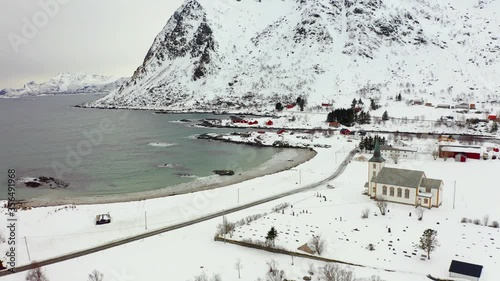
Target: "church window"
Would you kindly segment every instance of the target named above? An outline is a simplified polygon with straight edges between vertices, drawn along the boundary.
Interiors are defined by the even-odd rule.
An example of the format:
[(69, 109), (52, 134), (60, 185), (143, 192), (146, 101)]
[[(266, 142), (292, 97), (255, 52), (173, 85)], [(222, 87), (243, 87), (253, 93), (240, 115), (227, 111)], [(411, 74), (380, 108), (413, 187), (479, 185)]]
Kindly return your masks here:
[(397, 190), (397, 197), (400, 197), (401, 199), (402, 195), (402, 190), (403, 189), (399, 188)]
[(410, 191), (411, 190), (407, 189), (405, 191), (405, 198), (408, 199), (410, 198)]
[(386, 196), (387, 194), (387, 186), (383, 186), (382, 194)]
[(394, 191), (395, 191), (393, 186), (392, 188), (391, 186), (390, 191), (390, 196), (394, 196)]

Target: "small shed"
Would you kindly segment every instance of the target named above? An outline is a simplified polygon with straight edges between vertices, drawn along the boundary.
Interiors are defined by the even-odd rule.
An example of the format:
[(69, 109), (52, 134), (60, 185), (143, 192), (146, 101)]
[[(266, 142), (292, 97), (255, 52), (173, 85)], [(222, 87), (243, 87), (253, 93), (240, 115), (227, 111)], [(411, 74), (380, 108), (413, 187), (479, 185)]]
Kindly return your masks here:
[(309, 254), (315, 254), (315, 251), (310, 248), (312, 247), (309, 247), (309, 246), (307, 243), (303, 245), (298, 248), (298, 250), (305, 252)]
[(266, 123), (266, 125), (270, 126), (274, 125), (274, 122), (272, 120), (268, 120)]
[(483, 266), (464, 262), (453, 260), (452, 260), (449, 271), (449, 275), (450, 277), (461, 278), (468, 280), (475, 281), (479, 281), (482, 272)]
[(497, 116), (493, 114), (491, 114), (488, 116), (488, 120), (490, 120), (495, 121), (497, 118)]
[(476, 105), (474, 104), (470, 104), (470, 108), (471, 110), (475, 110), (476, 109)]
[(285, 108), (289, 109), (293, 109), (295, 106), (295, 104), (289, 104), (285, 106), (287, 107)]

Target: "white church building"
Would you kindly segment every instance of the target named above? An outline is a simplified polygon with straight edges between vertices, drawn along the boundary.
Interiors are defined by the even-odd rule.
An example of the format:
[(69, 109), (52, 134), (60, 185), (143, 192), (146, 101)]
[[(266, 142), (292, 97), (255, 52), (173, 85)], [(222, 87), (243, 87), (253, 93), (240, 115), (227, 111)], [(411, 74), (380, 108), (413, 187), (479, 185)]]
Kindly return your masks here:
[(380, 145), (376, 143), (374, 151), (374, 155), (368, 162), (368, 181), (365, 185), (366, 190), (372, 199), (381, 198), (386, 201), (417, 206), (419, 205), (427, 208), (438, 207), (442, 204), (443, 198), (443, 180), (427, 178), (423, 171), (392, 168), (385, 167), (385, 159), (381, 156)]

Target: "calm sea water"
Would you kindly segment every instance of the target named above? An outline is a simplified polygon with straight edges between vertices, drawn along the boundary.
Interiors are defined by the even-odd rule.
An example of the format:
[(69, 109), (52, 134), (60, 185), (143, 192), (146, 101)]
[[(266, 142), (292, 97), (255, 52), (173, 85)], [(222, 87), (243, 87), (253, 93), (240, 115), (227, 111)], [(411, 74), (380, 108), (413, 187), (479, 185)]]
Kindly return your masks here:
[[(177, 115), (155, 114), (149, 111), (104, 110), (71, 108), (71, 106), (95, 99), (100, 96), (77, 95), (57, 97), (40, 97), (27, 100), (0, 99), (0, 199), (7, 199), (7, 169), (16, 169), (18, 177), (27, 177), (50, 176), (59, 178), (71, 184), (68, 189), (56, 191), (63, 196), (78, 196), (116, 194), (152, 190), (191, 181), (198, 177), (212, 176), (212, 170), (238, 167), (242, 169), (249, 169), (265, 162), (281, 150), (270, 148), (259, 148), (223, 143), (209, 142), (192, 138), (197, 134), (211, 132), (227, 132), (235, 130), (200, 128), (190, 126), (185, 123), (171, 122), (182, 119), (198, 119), (215, 117), (210, 115)], [(54, 190), (17, 186), (17, 199), (26, 199), (53, 194)], [(174, 168), (158, 167), (165, 164), (174, 164)], [(181, 177), (177, 174), (190, 175), (194, 177)]]

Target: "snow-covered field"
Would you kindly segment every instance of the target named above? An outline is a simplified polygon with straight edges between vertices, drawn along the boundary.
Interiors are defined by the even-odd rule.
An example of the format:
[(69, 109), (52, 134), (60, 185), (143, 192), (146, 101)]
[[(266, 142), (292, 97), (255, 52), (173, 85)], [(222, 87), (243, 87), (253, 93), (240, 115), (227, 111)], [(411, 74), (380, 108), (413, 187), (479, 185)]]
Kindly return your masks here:
[[(326, 247), (322, 257), (353, 263), (381, 270), (390, 270), (425, 276), (429, 274), (446, 278), (451, 259), (481, 264), (484, 268), (481, 280), (497, 280), (500, 275), (500, 229), (460, 222), (463, 217), (482, 220), (485, 215), (489, 215), (489, 222), (500, 220), (497, 203), (500, 192), (497, 188), (499, 177), (491, 175), (500, 168), (500, 161), (470, 161), (466, 163), (458, 163), (449, 161), (425, 159), (417, 161), (408, 161), (398, 165), (387, 164), (388, 167), (395, 167), (422, 170), (430, 177), (443, 179), (445, 183), (444, 206), (425, 211), (423, 220), (418, 222), (414, 207), (395, 204), (389, 204), (389, 214), (382, 216), (372, 200), (362, 194), (367, 172), (367, 162), (352, 162), (342, 176), (331, 183), (336, 188), (319, 190), (297, 195), (287, 198), (292, 207), (282, 212), (270, 214), (247, 225), (237, 228), (231, 239), (243, 241), (248, 239), (264, 241), (267, 233), (273, 225), (279, 233), (276, 244), (289, 250), (299, 252), (297, 248), (309, 242), (314, 235), (319, 235), (325, 239)], [(429, 260), (421, 258), (424, 252), (417, 247), (421, 235), (426, 228), (437, 229), (440, 245)], [(367, 208), (371, 211), (369, 219), (361, 219), (361, 211)], [(455, 207), (453, 207), (454, 187), (455, 180), (457, 184)], [(373, 244), (376, 250), (370, 252), (367, 248), (369, 244)]]

